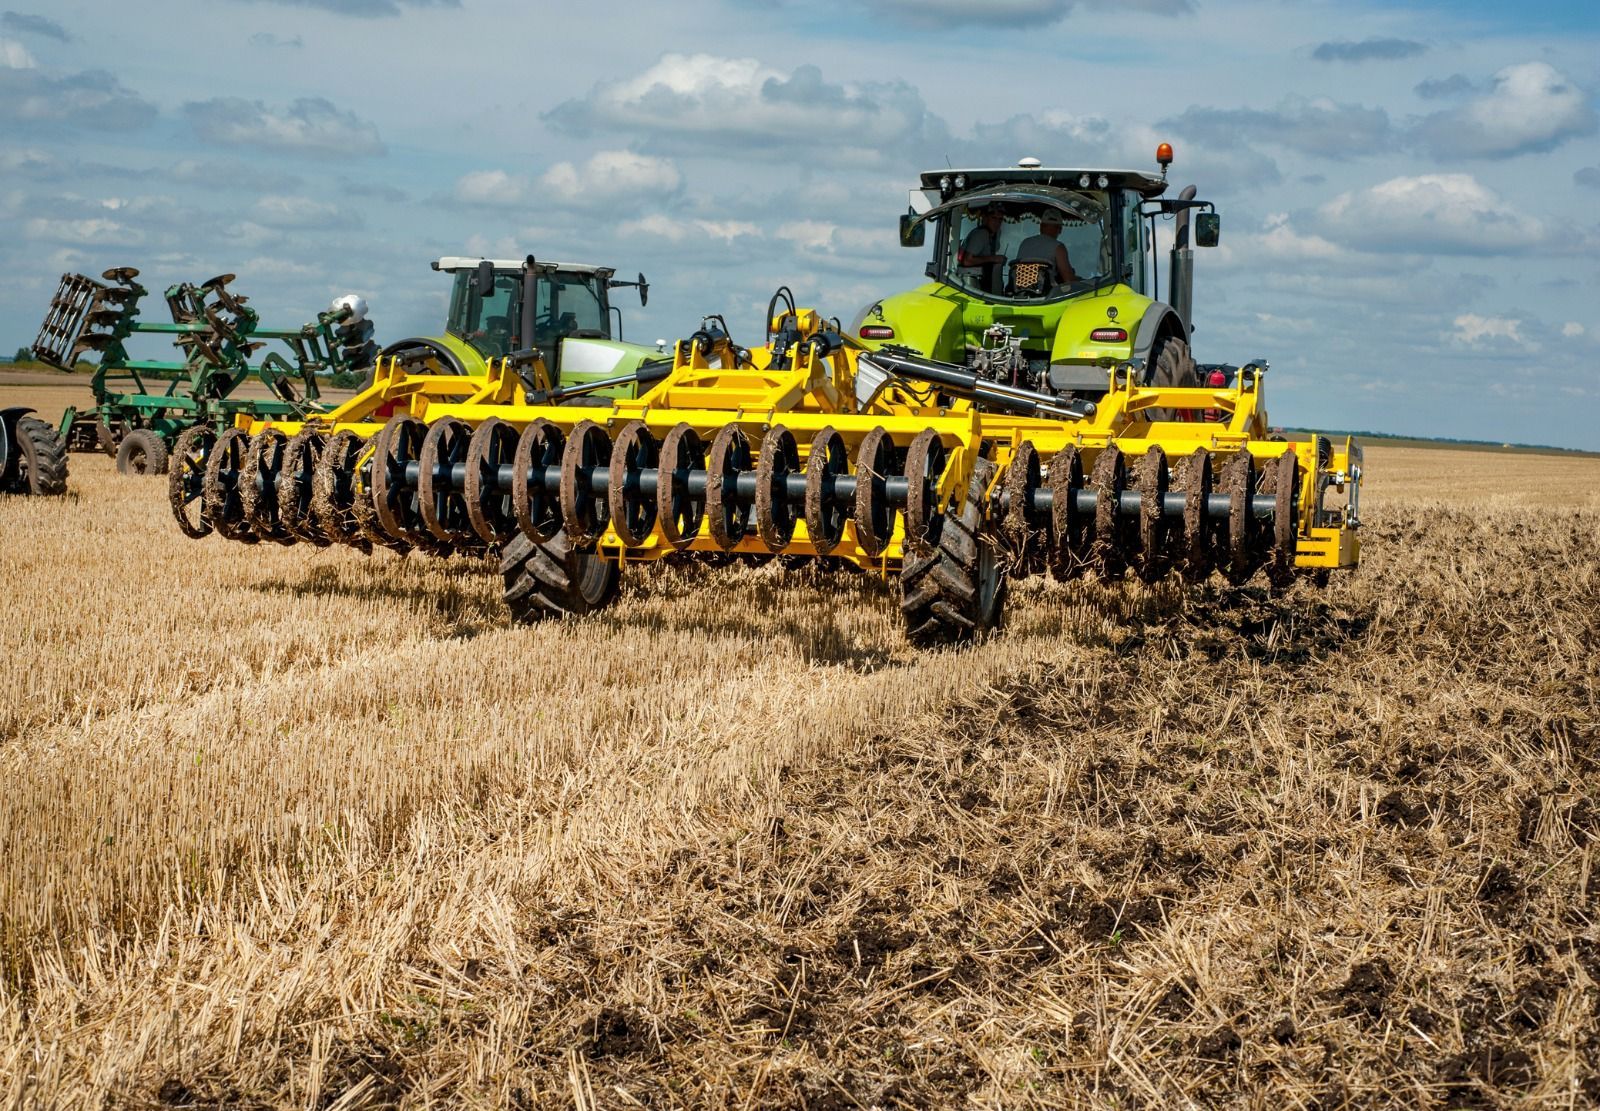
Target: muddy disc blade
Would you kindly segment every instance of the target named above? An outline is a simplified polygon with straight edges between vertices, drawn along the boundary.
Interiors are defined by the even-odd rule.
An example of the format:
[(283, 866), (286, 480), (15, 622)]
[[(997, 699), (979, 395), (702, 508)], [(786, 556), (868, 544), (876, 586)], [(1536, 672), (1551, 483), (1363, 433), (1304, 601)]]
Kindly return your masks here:
[(670, 430), (662, 443), (659, 458), (656, 493), (658, 516), (663, 533), (669, 544), (680, 550), (694, 541), (705, 517), (706, 503), (705, 494), (693, 495), (688, 490), (688, 477), (691, 471), (705, 471), (705, 447), (697, 433), (686, 423), (680, 423)]
[(362, 530), (361, 518), (356, 509), (357, 496), (356, 465), (367, 445), (363, 439), (349, 429), (335, 433), (328, 440), (314, 470), (312, 514), (316, 525), (329, 542), (351, 546), (370, 552), (371, 542)]
[(1232, 585), (1241, 585), (1251, 577), (1257, 567), (1258, 529), (1251, 504), (1251, 497), (1255, 491), (1256, 473), (1253, 458), (1247, 450), (1240, 449), (1223, 468), (1222, 486), (1229, 499), (1225, 576)]
[(644, 495), (641, 480), (645, 470), (656, 471), (658, 467), (657, 443), (643, 421), (635, 420), (625, 425), (618, 434), (611, 453), (607, 499), (612, 527), (625, 547), (636, 547), (645, 543), (654, 528), (658, 512), (657, 498)]
[(278, 482), (287, 438), (278, 429), (267, 427), (251, 439), (246, 448), (244, 464), (239, 477), (239, 496), (243, 515), (250, 528), (260, 539), (285, 544), (294, 544), (295, 538), (281, 524), (278, 506)]
[(1077, 502), (1077, 494), (1084, 488), (1085, 480), (1081, 456), (1076, 446), (1068, 446), (1051, 458), (1047, 482), (1052, 495), (1051, 528), (1051, 573), (1057, 580), (1066, 581), (1081, 575), (1090, 564), (1094, 518), (1080, 511)]
[(383, 540), (414, 546), (426, 546), (431, 538), (421, 514), (417, 490), (407, 479), (407, 464), (420, 463), (420, 451), (428, 428), (421, 420), (408, 414), (398, 414), (390, 419), (371, 441), (371, 454), (367, 485), (378, 529)]
[(1268, 578), (1273, 587), (1280, 590), (1291, 585), (1295, 577), (1295, 558), (1297, 547), (1298, 523), (1297, 505), (1300, 482), (1300, 469), (1296, 452), (1288, 451), (1268, 464), (1261, 492), (1273, 494), (1275, 503), (1267, 565)]
[(1165, 576), (1171, 566), (1168, 538), (1169, 526), (1162, 504), (1170, 482), (1170, 474), (1164, 451), (1158, 446), (1153, 446), (1134, 464), (1134, 484), (1140, 495), (1140, 510), (1138, 518), (1138, 546), (1135, 562), (1137, 574), (1142, 581), (1152, 583)]
[(748, 440), (743, 431), (734, 425), (724, 425), (715, 435), (709, 453), (706, 504), (709, 533), (722, 550), (730, 550), (740, 542), (748, 528), (751, 512), (751, 506), (737, 497), (736, 486), (738, 475), (751, 469), (751, 456)]
[(882, 426), (867, 432), (857, 453), (854, 519), (857, 542), (871, 559), (879, 556), (887, 546), (892, 535), (896, 510), (888, 503), (887, 482), (893, 471), (893, 442)]
[(465, 499), (469, 519), (478, 536), (488, 545), (496, 548), (508, 542), (517, 532), (517, 523), (511, 490), (500, 486), (500, 468), (514, 466), (519, 436), (514, 427), (497, 417), (489, 417), (473, 431), (467, 448)]
[(234, 427), (223, 431), (210, 451), (207, 463), (203, 491), (204, 512), (220, 535), (239, 542), (254, 543), (257, 539), (244, 515), (239, 493), (239, 483), (250, 438), (244, 430)]
[(1006, 497), (1006, 510), (1001, 532), (1017, 557), (1013, 572), (1016, 577), (1024, 577), (1033, 570), (1037, 524), (1032, 509), (1033, 494), (1041, 486), (1041, 465), (1038, 453), (1031, 441), (1024, 441), (1017, 445), (1003, 480)]
[(288, 440), (285, 446), (277, 484), (278, 518), (284, 529), (296, 539), (325, 547), (329, 542), (316, 525), (313, 508), (315, 470), (325, 445), (325, 437), (317, 426), (308, 424)]
[(215, 443), (215, 433), (207, 426), (195, 425), (181, 433), (170, 456), (168, 476), (170, 507), (181, 531), (190, 538), (199, 539), (210, 534), (214, 529), (204, 510), (204, 486), (209, 454)]
[(592, 421), (584, 420), (574, 428), (561, 458), (559, 500), (563, 526), (570, 543), (577, 549), (592, 547), (606, 530), (610, 514), (607, 499), (595, 495), (592, 479), (597, 472), (609, 472), (612, 444), (604, 428)]
[(789, 475), (799, 472), (798, 448), (794, 435), (784, 426), (776, 425), (764, 436), (757, 466), (757, 481), (754, 514), (758, 534), (770, 551), (779, 552), (791, 542), (797, 522), (797, 514), (788, 497), (787, 482)]
[(1207, 502), (1214, 488), (1214, 479), (1210, 452), (1201, 446), (1183, 461), (1180, 480), (1185, 497), (1181, 546), (1184, 578), (1191, 582), (1204, 581), (1216, 566), (1215, 526), (1207, 511)]
[(454, 480), (456, 468), (465, 465), (472, 429), (466, 422), (454, 417), (445, 417), (429, 424), (420, 449), (417, 502), (423, 521), (430, 534), (448, 549), (478, 549), (481, 545), (468, 513), (464, 489), (456, 486)]
[(531, 423), (521, 432), (514, 455), (512, 492), (513, 512), (518, 525), (529, 538), (539, 543), (547, 543), (562, 530), (559, 502), (546, 483), (549, 473), (559, 474), (566, 441), (559, 427), (541, 418)]
[(844, 438), (831, 425), (819, 431), (812, 440), (806, 465), (806, 488), (805, 517), (809, 539), (818, 554), (828, 554), (842, 539), (848, 517), (847, 506), (835, 495), (835, 481), (848, 473), (848, 453)]
[(1128, 532), (1119, 515), (1120, 495), (1126, 487), (1127, 474), (1122, 451), (1113, 444), (1102, 449), (1089, 479), (1089, 484), (1097, 494), (1094, 523), (1094, 540), (1092, 550), (1092, 561), (1101, 577), (1110, 580), (1120, 578), (1127, 568)]
[(939, 540), (943, 519), (937, 512), (939, 486), (945, 470), (947, 453), (935, 429), (927, 428), (917, 434), (907, 452), (905, 476), (907, 483), (907, 498), (903, 516), (906, 550), (915, 555), (922, 556), (930, 554)]

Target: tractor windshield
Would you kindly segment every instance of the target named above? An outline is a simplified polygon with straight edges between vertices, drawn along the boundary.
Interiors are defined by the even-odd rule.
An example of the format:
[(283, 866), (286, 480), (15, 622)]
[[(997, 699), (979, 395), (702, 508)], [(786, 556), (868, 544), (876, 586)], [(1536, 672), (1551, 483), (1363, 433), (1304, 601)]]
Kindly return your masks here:
[(949, 233), (940, 237), (941, 280), (987, 299), (1041, 300), (1058, 298), (1091, 285), (1113, 270), (1114, 229), (1109, 196), (1102, 193), (1075, 194), (1072, 212), (1052, 205), (1000, 204), (952, 209), (946, 218)]
[(604, 283), (600, 275), (557, 271), (542, 275), (538, 286), (535, 326), (535, 344), (547, 344), (562, 338), (609, 338), (609, 315)]
[(516, 334), (520, 323), (521, 277), (519, 273), (496, 273), (493, 293), (485, 297), (477, 293), (474, 271), (462, 270), (455, 273), (447, 330), (470, 344), (487, 358), (505, 356), (521, 345)]

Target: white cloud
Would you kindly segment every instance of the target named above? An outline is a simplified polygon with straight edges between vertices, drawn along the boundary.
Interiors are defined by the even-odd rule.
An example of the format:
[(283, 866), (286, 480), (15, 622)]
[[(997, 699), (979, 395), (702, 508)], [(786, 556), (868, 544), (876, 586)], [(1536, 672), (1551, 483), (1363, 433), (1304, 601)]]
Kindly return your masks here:
[(582, 135), (599, 129), (632, 132), (653, 143), (675, 135), (673, 150), (683, 150), (685, 140), (740, 148), (743, 153), (763, 152), (786, 157), (793, 151), (797, 136), (816, 136), (819, 140), (805, 147), (810, 157), (833, 162), (883, 159), (885, 148), (908, 150), (931, 134), (944, 135), (943, 124), (928, 111), (917, 89), (903, 82), (830, 83), (816, 66), (802, 65), (787, 74), (754, 58), (729, 58), (706, 54), (668, 54), (636, 77), (597, 84), (585, 98), (565, 101), (544, 116), (555, 126)]
[(530, 185), (527, 179), (498, 169), (471, 172), (459, 178), (454, 187), (453, 194), (456, 200), (465, 204), (492, 206), (513, 206), (525, 203), (529, 199)]
[(1439, 159), (1488, 158), (1551, 150), (1569, 139), (1596, 131), (1597, 117), (1587, 93), (1547, 62), (1529, 62), (1504, 67), (1494, 75), (1490, 89), (1460, 106), (1426, 117), (1416, 129), (1421, 144)]
[(189, 102), (183, 107), (197, 135), (211, 142), (330, 157), (351, 157), (381, 155), (386, 151), (374, 124), (321, 98), (298, 98), (285, 109), (270, 108), (261, 102), (235, 97), (220, 97), (201, 102)]
[(83, 245), (117, 244), (121, 245), (138, 244), (144, 241), (144, 235), (114, 220), (98, 217), (74, 219), (34, 218), (24, 223), (24, 234), (27, 239)]
[(23, 45), (12, 40), (0, 38), (0, 68), (21, 69), (30, 69), (36, 67), (36, 62)]
[(1333, 238), (1365, 250), (1380, 252), (1433, 252), (1449, 254), (1521, 254), (1547, 245), (1548, 231), (1539, 220), (1530, 217), (1467, 174), (1430, 174), (1411, 177), (1397, 177), (1363, 190), (1342, 193), (1317, 211), (1321, 225)]
[(638, 236), (661, 239), (676, 243), (696, 238), (708, 238), (730, 243), (737, 239), (760, 236), (761, 230), (755, 223), (744, 221), (716, 221), (700, 219), (676, 219), (660, 214), (652, 214), (641, 219), (627, 222), (618, 227), (618, 236), (623, 239)]
[(305, 197), (274, 195), (262, 197), (254, 207), (254, 219), (265, 226), (289, 229), (315, 229), (335, 227), (342, 223), (339, 211), (334, 205)]
[(557, 163), (541, 176), (540, 183), (551, 197), (570, 204), (608, 203), (621, 198), (649, 196), (658, 197), (675, 193), (682, 184), (681, 175), (671, 160), (620, 150), (604, 150), (596, 153), (580, 166), (570, 162)]
[(1518, 318), (1480, 316), (1468, 313), (1457, 316), (1453, 321), (1454, 331), (1444, 337), (1459, 345), (1471, 347), (1482, 347), (1498, 345), (1510, 345), (1529, 350), (1536, 350), (1537, 346), (1522, 335), (1521, 330), (1523, 322)]
[(1562, 336), (1568, 338), (1574, 338), (1583, 336), (1586, 332), (1586, 328), (1583, 324), (1576, 322), (1566, 322), (1561, 329)]

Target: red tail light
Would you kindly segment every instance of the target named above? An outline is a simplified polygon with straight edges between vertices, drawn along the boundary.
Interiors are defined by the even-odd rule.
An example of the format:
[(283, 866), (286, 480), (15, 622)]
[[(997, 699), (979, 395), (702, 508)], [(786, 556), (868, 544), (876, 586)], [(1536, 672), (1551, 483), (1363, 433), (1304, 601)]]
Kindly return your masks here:
[(1208, 386), (1214, 388), (1226, 386), (1227, 382), (1226, 376), (1224, 372), (1220, 370), (1214, 370), (1209, 373), (1208, 380)]
[(1099, 328), (1093, 330), (1090, 335), (1091, 341), (1105, 343), (1118, 343), (1127, 341), (1127, 332), (1121, 328)]
[(867, 325), (860, 328), (860, 335), (864, 339), (879, 340), (894, 339), (896, 334), (891, 326), (879, 325)]

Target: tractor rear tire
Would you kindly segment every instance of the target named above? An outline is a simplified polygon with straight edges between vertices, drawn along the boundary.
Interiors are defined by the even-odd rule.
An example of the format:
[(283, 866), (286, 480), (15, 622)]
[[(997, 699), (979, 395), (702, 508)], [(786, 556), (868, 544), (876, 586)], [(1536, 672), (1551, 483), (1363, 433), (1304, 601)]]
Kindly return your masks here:
[(931, 549), (922, 555), (906, 554), (901, 573), (902, 608), (909, 640), (924, 646), (981, 638), (1000, 626), (1007, 578), (999, 563), (994, 545), (982, 534), (984, 522), (983, 501), (996, 469), (992, 461), (980, 460), (974, 466), (965, 501), (958, 512), (948, 513), (937, 523), (937, 534), (926, 537)]
[[(1181, 339), (1170, 338), (1162, 343), (1150, 365), (1147, 385), (1157, 387), (1191, 388), (1201, 385), (1198, 370), (1188, 344)], [(1163, 409), (1147, 410), (1149, 419), (1169, 421), (1177, 418), (1177, 410)]]
[(525, 624), (552, 617), (584, 616), (602, 609), (614, 601), (619, 590), (620, 568), (616, 562), (606, 560), (594, 554), (574, 551), (564, 532), (558, 532), (549, 542), (537, 543), (519, 531), (502, 549), (500, 566), (504, 587), (504, 598), (514, 623)]
[(147, 429), (137, 429), (127, 434), (119, 445), (116, 458), (116, 466), (119, 473), (126, 475), (161, 475), (167, 473), (169, 454), (167, 446), (159, 435)]
[(57, 437), (53, 428), (37, 418), (24, 416), (15, 425), (15, 443), (12, 448), (18, 454), (10, 486), (15, 492), (37, 496), (64, 496), (67, 487), (68, 467), (65, 446)]

